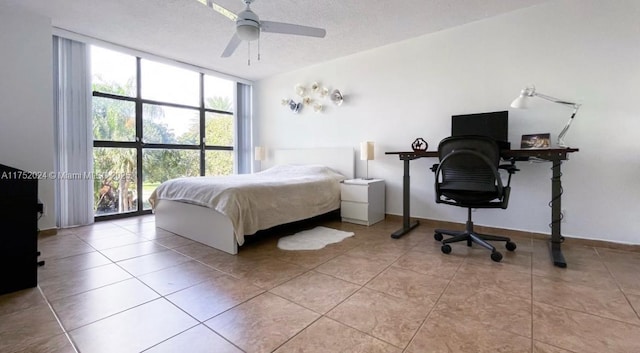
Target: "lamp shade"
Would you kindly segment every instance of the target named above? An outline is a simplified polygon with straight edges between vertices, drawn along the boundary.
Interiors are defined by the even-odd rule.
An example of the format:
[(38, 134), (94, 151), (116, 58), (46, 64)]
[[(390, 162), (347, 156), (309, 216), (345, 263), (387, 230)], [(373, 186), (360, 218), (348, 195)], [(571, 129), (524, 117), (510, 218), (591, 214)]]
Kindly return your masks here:
[(261, 161), (266, 159), (266, 151), (264, 147), (263, 147), (257, 146), (259, 147), (255, 147), (254, 154), (254, 159), (257, 161)]
[(374, 142), (370, 141), (364, 141), (366, 142), (361, 142), (360, 147), (360, 159), (363, 160), (374, 160)]
[(521, 90), (520, 95), (511, 103), (511, 107), (514, 108), (520, 109), (524, 109), (528, 108), (528, 101), (530, 97), (533, 97), (538, 95), (535, 90), (535, 86), (530, 86)]
[(513, 100), (512, 104), (511, 102), (511, 107), (514, 108), (520, 109), (524, 109), (528, 107), (528, 97), (523, 94), (520, 95), (520, 96)]

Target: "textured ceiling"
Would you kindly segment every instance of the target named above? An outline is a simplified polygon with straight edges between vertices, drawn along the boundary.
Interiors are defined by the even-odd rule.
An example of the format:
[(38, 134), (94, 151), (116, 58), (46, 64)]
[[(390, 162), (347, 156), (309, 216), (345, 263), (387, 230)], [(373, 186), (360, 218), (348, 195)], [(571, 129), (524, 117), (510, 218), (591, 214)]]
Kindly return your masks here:
[[(268, 33), (262, 33), (260, 43), (261, 61), (256, 60), (257, 47), (254, 41), (251, 46), (251, 65), (247, 65), (248, 47), (244, 42), (230, 58), (221, 58), (221, 54), (235, 30), (234, 23), (196, 0), (4, 0), (50, 18), (54, 27), (78, 33), (112, 43), (251, 80), (255, 80), (366, 50), (542, 3), (548, 0), (381, 0), (359, 1), (337, 0), (256, 0), (250, 8), (263, 20), (292, 23), (325, 28), (328, 34), (323, 39)], [(243, 0), (216, 0), (215, 2), (236, 13), (244, 8)]]

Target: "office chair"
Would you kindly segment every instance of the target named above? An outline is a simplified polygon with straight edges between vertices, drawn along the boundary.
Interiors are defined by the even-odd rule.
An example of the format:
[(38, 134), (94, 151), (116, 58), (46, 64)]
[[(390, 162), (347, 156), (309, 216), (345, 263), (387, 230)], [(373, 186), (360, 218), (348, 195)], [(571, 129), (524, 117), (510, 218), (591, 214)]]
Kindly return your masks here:
[[(480, 234), (474, 231), (472, 219), (472, 208), (497, 208), (506, 209), (509, 201), (511, 176), (517, 171), (514, 161), (507, 165), (500, 165), (500, 151), (498, 145), (493, 139), (483, 136), (454, 136), (443, 139), (438, 145), (439, 163), (433, 165), (431, 169), (435, 174), (435, 188), (436, 202), (466, 208), (468, 209), (468, 217), (464, 231), (436, 229), (434, 233), (435, 240), (442, 241), (442, 253), (449, 254), (452, 250), (450, 243), (466, 241), (468, 247), (475, 243), (491, 250), (491, 260), (498, 262), (502, 260), (502, 254), (492, 245), (487, 241), (505, 241), (507, 250), (512, 251), (516, 250), (516, 244), (508, 237)], [(501, 168), (508, 172), (508, 183), (504, 187), (500, 173)], [(443, 234), (454, 236), (443, 241)]]

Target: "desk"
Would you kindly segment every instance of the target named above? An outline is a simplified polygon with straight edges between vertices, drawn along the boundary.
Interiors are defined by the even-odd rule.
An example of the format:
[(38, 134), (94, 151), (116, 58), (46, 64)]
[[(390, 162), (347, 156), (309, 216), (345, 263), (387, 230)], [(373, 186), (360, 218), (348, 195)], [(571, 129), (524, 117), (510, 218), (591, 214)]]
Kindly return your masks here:
[[(552, 162), (552, 177), (551, 226), (552, 230), (551, 235), (551, 255), (554, 265), (565, 269), (567, 265), (561, 250), (561, 245), (564, 239), (561, 233), (561, 196), (562, 192), (561, 181), (561, 167), (562, 161), (568, 159), (568, 154), (579, 151), (577, 148), (555, 148), (553, 149), (514, 149), (501, 151), (501, 158), (506, 159), (520, 161), (525, 161), (532, 158), (536, 158)], [(438, 158), (438, 151), (415, 151), (413, 152), (387, 152), (384, 154), (393, 155), (398, 155), (400, 160), (404, 161), (403, 188), (403, 219), (402, 228), (391, 234), (391, 237), (396, 239), (401, 237), (419, 225), (418, 220), (410, 221), (410, 188), (409, 161), (421, 158)]]

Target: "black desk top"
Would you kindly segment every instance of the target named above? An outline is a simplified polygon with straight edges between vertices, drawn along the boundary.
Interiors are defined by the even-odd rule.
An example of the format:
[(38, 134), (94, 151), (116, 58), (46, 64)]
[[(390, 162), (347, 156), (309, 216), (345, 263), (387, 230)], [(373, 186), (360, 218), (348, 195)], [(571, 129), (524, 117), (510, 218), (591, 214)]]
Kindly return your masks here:
[[(550, 148), (546, 149), (517, 149), (501, 150), (501, 158), (526, 158), (535, 157), (543, 159), (547, 159), (556, 158), (562, 160), (566, 159), (568, 153), (578, 152), (579, 148)], [(399, 155), (400, 159), (406, 159), (431, 158), (438, 157), (438, 151), (405, 151), (403, 152), (385, 152), (385, 154), (392, 155)]]

